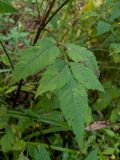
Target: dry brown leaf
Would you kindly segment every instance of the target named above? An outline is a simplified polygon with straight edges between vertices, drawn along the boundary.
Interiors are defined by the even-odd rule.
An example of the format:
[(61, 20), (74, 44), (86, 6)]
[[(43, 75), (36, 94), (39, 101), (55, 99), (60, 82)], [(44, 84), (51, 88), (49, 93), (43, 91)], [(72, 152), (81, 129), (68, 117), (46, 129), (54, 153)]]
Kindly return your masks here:
[(109, 125), (110, 124), (106, 121), (97, 121), (95, 122), (94, 122), (85, 128), (85, 130), (90, 131), (99, 130), (105, 128), (107, 128)]

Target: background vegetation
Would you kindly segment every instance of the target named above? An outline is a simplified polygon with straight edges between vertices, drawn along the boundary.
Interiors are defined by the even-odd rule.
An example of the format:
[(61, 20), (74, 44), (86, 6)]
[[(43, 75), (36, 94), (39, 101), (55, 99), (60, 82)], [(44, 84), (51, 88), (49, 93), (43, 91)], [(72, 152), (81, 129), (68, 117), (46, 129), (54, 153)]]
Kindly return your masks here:
[(120, 21), (120, 2), (117, 0), (57, 0), (0, 0), (0, 159), (3, 160), (90, 160), (120, 160)]

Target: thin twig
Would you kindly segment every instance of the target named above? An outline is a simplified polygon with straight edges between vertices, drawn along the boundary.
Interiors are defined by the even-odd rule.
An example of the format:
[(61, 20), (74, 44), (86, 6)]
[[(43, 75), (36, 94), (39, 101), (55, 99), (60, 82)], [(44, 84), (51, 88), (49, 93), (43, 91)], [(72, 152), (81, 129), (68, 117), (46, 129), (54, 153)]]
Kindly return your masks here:
[(36, 0), (36, 7), (38, 14), (38, 18), (40, 15), (39, 7), (38, 0)]
[(18, 85), (17, 92), (16, 90), (15, 98), (13, 102), (13, 109), (15, 107), (20, 93), (21, 88), (23, 83), (23, 79), (21, 79)]
[(14, 67), (11, 59), (4, 45), (2, 41), (0, 39), (0, 43), (4, 51), (4, 52), (6, 55), (8, 59), (11, 66), (12, 70), (14, 70)]

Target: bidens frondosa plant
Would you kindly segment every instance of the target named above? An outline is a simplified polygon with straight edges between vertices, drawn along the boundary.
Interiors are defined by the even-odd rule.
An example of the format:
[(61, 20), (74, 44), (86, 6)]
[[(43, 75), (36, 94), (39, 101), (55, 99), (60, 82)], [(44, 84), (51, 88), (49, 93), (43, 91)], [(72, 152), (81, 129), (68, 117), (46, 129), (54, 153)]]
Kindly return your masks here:
[[(12, 1), (6, 1), (0, 0), (0, 5), (1, 21), (8, 26), (9, 30), (1, 28), (1, 36), (0, 40), (1, 48), (1, 82), (1, 87), (0, 92), (1, 96), (0, 101), (1, 105), (0, 110), (0, 120), (1, 138), (0, 143), (1, 149), (0, 154), (0, 158), (17, 160), (48, 160), (52, 159), (69, 160), (77, 159), (95, 160), (103, 158), (107, 155), (110, 157), (118, 154), (118, 146), (116, 142), (116, 151), (111, 146), (108, 152), (106, 146), (112, 142), (105, 142), (105, 135), (114, 136), (115, 132), (104, 129), (109, 126), (108, 120), (111, 122), (118, 120), (116, 113), (117, 111), (111, 109), (112, 115), (109, 119), (109, 114), (104, 118), (105, 110), (112, 101), (119, 98), (120, 94), (119, 89), (110, 82), (104, 83), (107, 78), (102, 78), (106, 72), (100, 75), (98, 64), (96, 57), (97, 57), (101, 68), (104, 67), (101, 60), (99, 61), (99, 56), (106, 51), (109, 45), (108, 38), (103, 46), (102, 45), (107, 35), (111, 32), (110, 36), (116, 36), (113, 26), (104, 19), (111, 13), (110, 7), (106, 15), (99, 14), (102, 4), (105, 8), (108, 3), (101, 2), (98, 6), (97, 1), (91, 1), (65, 0), (59, 1), (55, 0), (45, 1), (41, 0), (29, 1), (27, 0), (22, 2), (14, 0)], [(109, 62), (113, 60), (119, 62), (119, 44), (113, 43), (109, 47), (111, 58)], [(116, 16), (116, 12), (112, 10), (113, 14), (112, 18)], [(104, 147), (101, 143), (107, 143)], [(87, 21), (92, 20), (92, 24)], [(103, 84), (99, 81), (99, 76)], [(96, 48), (99, 43), (101, 46)], [(105, 150), (103, 154), (101, 150)], [(114, 114), (117, 118), (114, 119)], [(101, 130), (97, 132), (94, 130)], [(95, 20), (92, 19), (94, 16)], [(7, 24), (7, 19), (9, 20)]]

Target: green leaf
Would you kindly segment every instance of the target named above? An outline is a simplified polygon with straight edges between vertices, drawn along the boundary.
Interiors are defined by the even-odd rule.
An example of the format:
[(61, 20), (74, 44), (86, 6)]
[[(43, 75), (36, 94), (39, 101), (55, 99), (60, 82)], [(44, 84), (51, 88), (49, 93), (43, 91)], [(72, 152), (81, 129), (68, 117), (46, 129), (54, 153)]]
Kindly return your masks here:
[(73, 61), (82, 63), (83, 64), (92, 70), (93, 70), (94, 73), (99, 76), (99, 71), (96, 59), (93, 53), (93, 52), (90, 51), (84, 47), (83, 47), (70, 43), (71, 44), (66, 44), (67, 50), (68, 51), (66, 51), (68, 55)]
[(112, 21), (120, 17), (120, 7), (115, 5), (112, 9), (112, 12), (110, 17), (110, 21)]
[(70, 44), (66, 44), (67, 49), (67, 53), (68, 55), (73, 61), (78, 62), (82, 62), (83, 60), (83, 62), (87, 60), (92, 57), (93, 57), (93, 53), (92, 52), (88, 50), (84, 47), (79, 46), (72, 43), (68, 43)]
[(86, 159), (87, 160), (97, 160), (98, 159), (97, 154), (97, 149), (94, 150), (90, 153)]
[(40, 107), (42, 109), (43, 113), (47, 113), (51, 112), (52, 108), (53, 110), (52, 106), (53, 108), (53, 104), (51, 100), (51, 99), (46, 96), (45, 97), (44, 95), (40, 97), (40, 101), (38, 101), (38, 103), (34, 106), (35, 110), (38, 110)]
[(108, 23), (104, 21), (98, 21), (97, 28), (97, 35), (99, 35), (109, 32), (111, 29), (111, 25)]
[(114, 138), (116, 135), (112, 130), (108, 129), (104, 129), (104, 134), (105, 134), (111, 138)]
[(120, 63), (120, 44), (114, 43), (115, 44), (111, 44), (109, 51), (109, 52), (113, 59), (115, 63)]
[(6, 128), (6, 127), (8, 124), (9, 117), (7, 115), (7, 110), (6, 106), (2, 105), (0, 107), (0, 130), (4, 128)]
[(28, 146), (28, 151), (29, 155), (34, 159), (32, 160), (50, 160), (50, 156), (48, 152), (44, 146), (40, 145), (37, 146), (31, 145)]
[(96, 89), (101, 91), (105, 91), (104, 90), (102, 86), (95, 75), (90, 69), (86, 67), (82, 64), (78, 63), (72, 63), (74, 62), (70, 63), (73, 74), (76, 80), (83, 86), (88, 89), (94, 89), (92, 90)]
[(84, 14), (85, 18), (96, 17), (100, 16), (99, 15), (97, 12), (91, 11), (92, 12), (88, 12)]
[(120, 97), (120, 88), (119, 88), (115, 85), (113, 85), (111, 84), (108, 89), (108, 91), (112, 99), (116, 99), (116, 98)]
[(97, 100), (95, 104), (95, 108), (100, 111), (102, 111), (106, 108), (110, 106), (109, 105), (113, 99), (116, 99), (120, 97), (120, 89), (116, 86), (111, 84), (111, 82), (107, 81), (107, 82), (103, 84), (105, 91), (104, 92), (100, 92), (99, 94), (99, 98)]
[(85, 118), (85, 114), (88, 109), (88, 103), (87, 94), (85, 90), (71, 77), (71, 79), (67, 85), (60, 90), (59, 94), (60, 106), (63, 113), (70, 126), (72, 126), (72, 128), (76, 136), (77, 141), (81, 148), (83, 147), (83, 142), (84, 128)]
[(119, 116), (116, 109), (113, 109), (110, 116), (110, 120), (112, 123), (116, 123), (117, 120)]
[(0, 14), (7, 13), (11, 13), (16, 12), (16, 9), (10, 4), (9, 3), (2, 0), (0, 0)]
[(103, 153), (105, 155), (110, 155), (114, 154), (115, 150), (115, 148), (112, 148), (110, 147), (106, 149)]
[(11, 150), (11, 148), (14, 143), (14, 136), (13, 132), (9, 129), (8, 129), (6, 134), (3, 136), (2, 137), (0, 141), (1, 148), (3, 152), (7, 152)]
[(99, 97), (96, 102), (95, 104), (95, 108), (99, 111), (101, 111), (108, 107), (108, 106), (110, 103), (112, 99), (111, 98), (110, 93), (105, 90), (105, 92), (101, 92), (99, 95)]
[(60, 53), (59, 48), (55, 45), (55, 41), (51, 38), (47, 38), (42, 40), (36, 45), (38, 46), (31, 47), (21, 51), (21, 56), (20, 61), (16, 64), (15, 69), (13, 73), (13, 81), (16, 82), (20, 80), (20, 79), (24, 79), (28, 76), (33, 74), (43, 69), (54, 62), (56, 58), (57, 57), (58, 57)]
[(11, 149), (14, 150), (23, 150), (26, 144), (23, 140), (19, 140), (15, 142)]
[(37, 90), (36, 96), (38, 96), (43, 93), (49, 91), (55, 90), (56, 89), (60, 89), (62, 87), (69, 81), (70, 73), (68, 65), (66, 64), (62, 61), (56, 61), (56, 63), (48, 67), (46, 72), (43, 75), (41, 81), (40, 79), (40, 84)]

